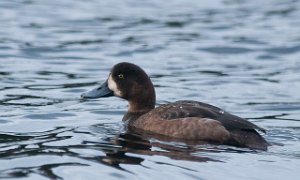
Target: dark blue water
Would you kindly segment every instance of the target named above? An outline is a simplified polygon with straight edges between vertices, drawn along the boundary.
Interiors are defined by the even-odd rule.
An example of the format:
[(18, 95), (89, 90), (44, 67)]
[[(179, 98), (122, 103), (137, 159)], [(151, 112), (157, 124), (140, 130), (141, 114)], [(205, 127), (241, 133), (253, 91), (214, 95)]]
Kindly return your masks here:
[[(112, 1), (108, 0), (68, 0), (64, 1), (54, 0), (48, 1), (26, 0), (1, 0), (0, 5), (0, 178), (61, 179), (212, 179), (299, 179), (300, 173), (300, 0), (268, 0), (264, 1), (224, 0), (201, 1), (183, 0), (166, 1), (158, 0), (139, 1), (135, 0)], [(158, 104), (185, 99), (197, 100), (221, 107), (228, 111), (243, 117), (268, 130), (264, 137), (269, 141), (278, 145), (271, 146), (267, 152), (255, 151), (227, 146), (205, 145), (188, 145), (176, 142), (166, 142), (127, 134), (122, 125), (121, 119), (127, 108), (127, 102), (117, 98), (110, 98), (81, 102), (79, 98), (81, 93), (104, 81), (112, 65), (122, 61), (132, 62), (144, 68), (151, 77), (156, 89)]]

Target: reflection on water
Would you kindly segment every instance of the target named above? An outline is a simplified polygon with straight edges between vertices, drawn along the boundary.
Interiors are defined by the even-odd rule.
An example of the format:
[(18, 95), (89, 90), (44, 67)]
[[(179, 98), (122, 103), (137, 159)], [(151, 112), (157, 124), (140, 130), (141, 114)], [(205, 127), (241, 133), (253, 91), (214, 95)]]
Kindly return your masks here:
[[(300, 110), (300, 80), (299, 67), (300, 39), (299, 0), (243, 1), (230, 0), (194, 1), (144, 1), (128, 0), (116, 3), (111, 1), (38, 1), (34, 0), (14, 1), (5, 0), (0, 2), (0, 111), (0, 178), (61, 179), (94, 179), (98, 177), (105, 179), (157, 179), (163, 177), (170, 179), (237, 179), (296, 179), (300, 176), (297, 168), (300, 164)], [(126, 102), (115, 97), (98, 100), (80, 101), (80, 94), (90, 88), (104, 81), (112, 65), (123, 60), (139, 64), (150, 76), (156, 88), (158, 104), (185, 99), (203, 101), (223, 108), (228, 111), (243, 117), (268, 130), (264, 137), (273, 144), (267, 152), (255, 151), (244, 148), (206, 144), (188, 144), (132, 134), (124, 130), (121, 119), (127, 108)]]
[[(152, 156), (164, 156), (174, 160), (182, 160), (196, 162), (206, 162), (210, 161), (215, 162), (223, 162), (223, 161), (204, 156), (194, 155), (192, 154), (198, 152), (206, 153), (210, 152), (215, 153), (229, 152), (234, 153), (244, 153), (255, 152), (248, 149), (242, 149), (230, 147), (215, 146), (206, 144), (198, 145), (186, 145), (178, 143), (171, 143), (156, 141), (150, 141), (136, 134), (127, 133), (123, 133), (110, 137), (105, 138), (99, 141), (92, 141), (84, 140), (79, 144), (72, 144), (66, 145), (56, 142), (65, 141), (74, 138), (71, 133), (93, 135), (89, 132), (74, 128), (66, 128), (60, 127), (49, 131), (45, 131), (41, 133), (31, 133), (30, 136), (22, 133), (16, 134), (0, 134), (0, 140), (5, 146), (1, 147), (3, 150), (0, 157), (4, 159), (14, 159), (31, 156), (39, 156), (50, 155), (75, 157), (84, 161), (90, 161), (104, 164), (123, 171), (129, 171), (123, 168), (122, 169), (122, 164), (141, 165), (145, 158), (135, 156), (137, 155)], [(5, 169), (1, 170), (1, 178), (18, 177), (26, 176), (27, 174), (36, 173), (49, 178), (60, 178), (52, 171), (56, 168), (63, 166), (86, 166), (89, 164), (81, 163), (72, 163), (66, 162), (62, 163), (47, 164), (40, 166), (21, 167), (10, 169)], [(181, 168), (188, 171), (196, 171), (194, 170), (183, 166), (165, 163), (168, 165)], [(88, 155), (89, 151), (94, 151), (93, 155)], [(102, 153), (97, 153), (98, 151)]]

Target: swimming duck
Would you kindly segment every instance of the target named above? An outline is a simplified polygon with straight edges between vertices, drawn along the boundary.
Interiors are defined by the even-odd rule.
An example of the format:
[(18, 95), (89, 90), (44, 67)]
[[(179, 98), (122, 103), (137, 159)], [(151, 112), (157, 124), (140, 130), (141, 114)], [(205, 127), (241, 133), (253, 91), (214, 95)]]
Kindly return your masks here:
[(249, 148), (254, 149), (267, 150), (268, 143), (256, 130), (264, 132), (266, 130), (244, 119), (229, 113), (219, 108), (202, 102), (187, 100), (178, 101), (155, 107), (156, 97), (154, 87), (148, 75), (138, 66), (134, 64), (126, 62), (122, 62), (113, 66), (106, 81), (101, 86), (82, 94), (81, 98), (98, 98), (103, 97), (116, 96), (127, 100), (129, 104), (127, 113), (123, 116), (123, 121), (125, 121), (129, 128), (149, 133), (182, 140), (195, 141), (203, 141)]

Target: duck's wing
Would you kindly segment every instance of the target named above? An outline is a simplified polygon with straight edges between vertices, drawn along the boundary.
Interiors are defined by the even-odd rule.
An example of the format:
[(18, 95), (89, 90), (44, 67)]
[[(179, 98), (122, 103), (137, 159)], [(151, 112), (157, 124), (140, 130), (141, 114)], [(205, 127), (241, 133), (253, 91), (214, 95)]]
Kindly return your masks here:
[(250, 122), (243, 118), (236, 116), (225, 111), (219, 108), (205, 103), (194, 101), (176, 101), (176, 102), (160, 106), (156, 108), (155, 109), (159, 115), (160, 113), (161, 118), (167, 120), (182, 118), (189, 117), (196, 117), (213, 119), (221, 122), (225, 128), (231, 131), (232, 130), (259, 130), (263, 132), (266, 130)]

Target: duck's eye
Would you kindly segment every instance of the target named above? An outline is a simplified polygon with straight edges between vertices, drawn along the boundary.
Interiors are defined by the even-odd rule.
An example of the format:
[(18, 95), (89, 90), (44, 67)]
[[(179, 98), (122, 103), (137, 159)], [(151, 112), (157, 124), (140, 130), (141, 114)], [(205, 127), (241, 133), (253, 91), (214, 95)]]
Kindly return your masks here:
[(120, 74), (117, 76), (121, 79), (124, 79), (124, 74)]

